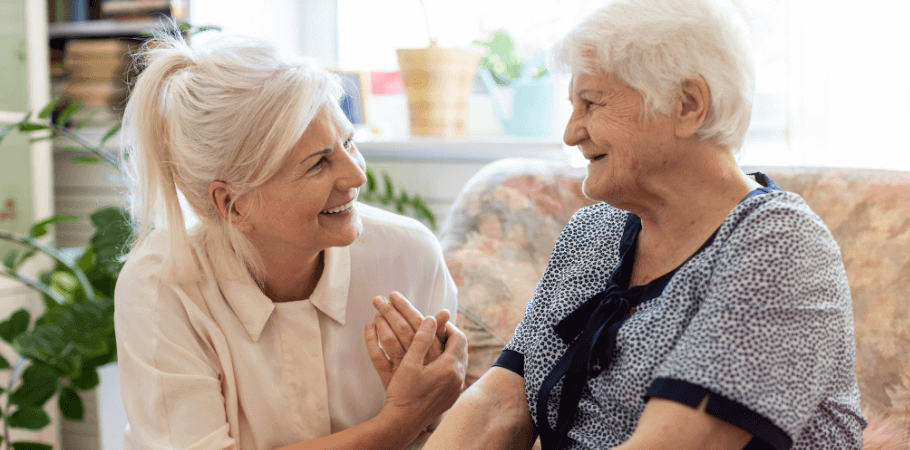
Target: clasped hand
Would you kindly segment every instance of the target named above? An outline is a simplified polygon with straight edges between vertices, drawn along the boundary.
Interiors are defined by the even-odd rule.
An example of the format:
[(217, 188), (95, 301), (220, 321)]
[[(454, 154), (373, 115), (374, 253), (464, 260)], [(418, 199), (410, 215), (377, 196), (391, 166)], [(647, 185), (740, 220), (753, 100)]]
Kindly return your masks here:
[(401, 293), (393, 292), (388, 299), (378, 296), (372, 300), (378, 312), (373, 321), (365, 326), (365, 338), (369, 356), (386, 389), (386, 403), (383, 410), (399, 426), (410, 424), (419, 430), (436, 421), (442, 413), (449, 409), (461, 393), (467, 364), (467, 342), (464, 334), (448, 321), (451, 313), (445, 309), (433, 316), (424, 317)]

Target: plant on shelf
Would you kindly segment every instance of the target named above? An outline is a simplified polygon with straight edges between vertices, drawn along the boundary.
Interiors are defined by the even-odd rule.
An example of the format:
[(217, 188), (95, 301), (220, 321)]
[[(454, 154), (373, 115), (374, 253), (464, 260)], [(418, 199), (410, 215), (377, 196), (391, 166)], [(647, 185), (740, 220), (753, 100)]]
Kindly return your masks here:
[[(486, 54), (480, 64), (489, 71), (499, 86), (509, 86), (521, 76), (525, 61), (518, 57), (516, 42), (507, 31), (500, 29), (491, 33), (486, 41), (476, 40), (472, 43), (486, 48)], [(532, 73), (532, 77), (541, 77), (547, 75), (547, 70), (543, 63), (539, 63)]]

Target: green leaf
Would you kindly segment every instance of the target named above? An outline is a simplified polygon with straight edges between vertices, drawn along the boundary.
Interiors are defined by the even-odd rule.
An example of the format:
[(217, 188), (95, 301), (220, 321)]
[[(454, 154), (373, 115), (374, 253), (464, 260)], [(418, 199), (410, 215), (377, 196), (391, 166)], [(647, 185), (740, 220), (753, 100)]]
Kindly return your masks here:
[(80, 376), (72, 379), (71, 378), (72, 386), (80, 390), (91, 390), (98, 386), (100, 379), (96, 368), (84, 368)]
[(120, 131), (122, 125), (121, 123), (117, 123), (110, 128), (102, 138), (99, 143), (99, 147), (103, 147), (106, 142)]
[(129, 214), (123, 208), (111, 206), (101, 209), (90, 215), (90, 219), (96, 228), (96, 233), (89, 239), (100, 263), (109, 274), (118, 275), (123, 265), (118, 259), (123, 252), (128, 248), (129, 243), (132, 239), (133, 232)]
[(14, 271), (16, 270), (16, 261), (18, 258), (18, 252), (15, 250), (9, 250), (4, 257), (2, 263), (4, 266)]
[(58, 405), (62, 415), (66, 418), (72, 420), (83, 420), (85, 411), (82, 401), (78, 393), (73, 389), (69, 387), (63, 387), (58, 398)]
[(58, 127), (63, 128), (67, 125), (69, 118), (75, 113), (83, 107), (84, 103), (79, 101), (66, 106), (57, 117), (56, 124)]
[(367, 182), (367, 191), (372, 192), (376, 190), (376, 185), (375, 176), (371, 170), (367, 168), (366, 172)]
[(59, 97), (58, 97), (51, 100), (39, 113), (37, 118), (44, 119), (49, 118), (55, 109), (60, 99)]
[(30, 315), (26, 309), (20, 309), (15, 312), (6, 320), (0, 323), (0, 338), (9, 343), (10, 343), (20, 335), (26, 331), (30, 322)]
[(47, 226), (50, 225), (63, 222), (75, 221), (79, 219), (79, 216), (69, 215), (60, 215), (58, 214), (38, 222), (33, 225), (29, 231), (29, 235), (35, 238), (41, 237), (47, 234), (48, 230)]
[[(11, 367), (8, 361), (1, 355), (0, 356), (0, 370), (7, 369)], [(4, 391), (2, 387), (0, 387), (0, 393), (1, 395)]]
[(11, 444), (13, 450), (54, 450), (52, 445), (34, 442), (22, 441), (18, 441)]
[(22, 407), (35, 407), (39, 408), (45, 404), (57, 391), (59, 387), (59, 378), (56, 372), (48, 366), (40, 363), (34, 363), (23, 371), (22, 379), (22, 383), (19, 388), (10, 393), (9, 402)]
[(33, 131), (46, 130), (51, 128), (50, 126), (46, 125), (28, 122), (21, 122), (17, 125), (20, 132), (29, 132)]
[(101, 162), (102, 161), (98, 158), (91, 156), (74, 156), (73, 161), (77, 163), (88, 164), (92, 164)]
[(10, 415), (7, 421), (10, 427), (34, 430), (39, 430), (50, 424), (51, 420), (49, 415), (40, 407), (21, 407)]

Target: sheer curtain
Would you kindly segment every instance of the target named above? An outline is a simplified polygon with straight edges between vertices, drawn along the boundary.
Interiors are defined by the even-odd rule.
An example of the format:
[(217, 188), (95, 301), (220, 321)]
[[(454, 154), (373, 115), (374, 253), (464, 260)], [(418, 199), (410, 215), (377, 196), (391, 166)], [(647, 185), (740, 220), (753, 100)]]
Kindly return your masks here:
[[(867, 0), (860, 2), (817, 0), (734, 0), (751, 26), (753, 46), (757, 62), (754, 118), (741, 157), (742, 164), (837, 166), (910, 170), (910, 26), (907, 22), (910, 2), (891, 0)], [(442, 46), (465, 46), (498, 28), (506, 28), (521, 45), (520, 52), (528, 54), (547, 49), (565, 31), (604, 2), (592, 0), (462, 0), (458, 2), (426, 0), (430, 26)], [(338, 0), (338, 63), (342, 68), (366, 70), (395, 70), (397, 63), (394, 49), (426, 46), (428, 35), (418, 0)]]

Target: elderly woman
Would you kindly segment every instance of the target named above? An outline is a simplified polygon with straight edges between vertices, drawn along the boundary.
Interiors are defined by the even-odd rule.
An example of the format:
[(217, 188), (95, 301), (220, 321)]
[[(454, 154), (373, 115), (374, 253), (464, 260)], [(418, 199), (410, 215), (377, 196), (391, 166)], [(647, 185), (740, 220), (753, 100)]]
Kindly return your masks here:
[[(131, 175), (132, 213), (138, 224), (138, 240), (117, 282), (115, 322), (123, 399), (130, 425), (125, 441), (128, 449), (402, 449), (454, 402), (461, 390), (466, 360), (466, 338), (448, 321), (448, 311), (424, 318), (420, 311), (455, 310), (457, 294), (434, 236), (420, 223), (355, 202), (366, 179), (364, 160), (351, 140), (352, 127), (337, 105), (342, 91), (335, 77), (304, 59), (281, 55), (267, 42), (225, 37), (196, 51), (177, 37), (155, 40), (144, 56), (149, 62), (134, 85), (124, 118), (126, 172)], [(200, 224), (187, 231), (178, 191)], [(405, 353), (396, 335), (407, 335), (409, 350)], [(389, 322), (373, 309), (396, 312)], [(389, 299), (374, 296), (396, 290)], [(405, 296), (412, 298), (417, 309), (410, 308)]]
[(586, 196), (604, 202), (578, 211), (564, 229), (523, 318), (495, 366), (463, 394), (425, 448), (529, 448), (538, 434), (544, 449), (859, 449), (865, 424), (859, 409), (850, 294), (838, 246), (827, 228), (797, 195), (783, 191), (765, 175), (742, 173), (733, 152), (742, 145), (750, 119), (753, 71), (741, 18), (725, 6), (709, 0), (620, 0), (599, 10), (574, 29), (555, 47), (554, 60), (571, 71), (570, 99), (573, 110), (563, 138), (589, 161), (584, 186)]

